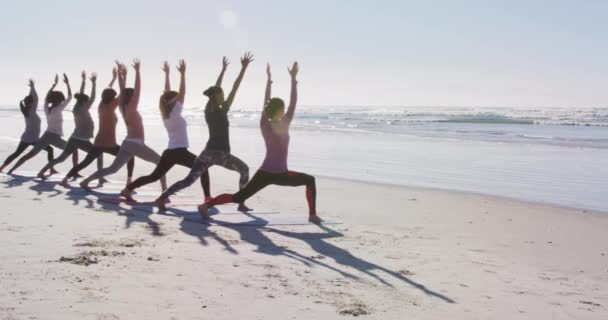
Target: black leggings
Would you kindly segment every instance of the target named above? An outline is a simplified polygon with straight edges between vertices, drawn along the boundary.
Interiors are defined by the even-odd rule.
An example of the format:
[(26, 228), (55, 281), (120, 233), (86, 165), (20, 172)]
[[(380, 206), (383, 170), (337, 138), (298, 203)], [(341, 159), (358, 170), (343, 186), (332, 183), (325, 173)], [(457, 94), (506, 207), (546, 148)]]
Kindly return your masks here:
[[(26, 142), (20, 141), (18, 145), (16, 150), (10, 155), (9, 155), (5, 161), (4, 160), (3, 166), (7, 166), (26, 150), (28, 146), (32, 146), (36, 143), (34, 142)], [(49, 145), (44, 149), (47, 153), (47, 158), (49, 162), (53, 161), (54, 157), (54, 153), (53, 148)]]
[[(110, 154), (116, 156), (121, 148), (118, 144), (113, 147), (102, 147), (94, 146), (87, 154), (83, 161), (78, 164), (71, 169), (66, 176), (67, 178), (71, 178), (76, 176), (81, 170), (85, 168), (101, 155), (104, 153)], [(134, 158), (131, 158), (127, 165), (128, 173), (128, 177), (132, 177), (133, 172), (134, 168)]]
[[(196, 158), (196, 156), (185, 148), (178, 148), (174, 149), (167, 149), (162, 154), (159, 162), (153, 172), (149, 175), (140, 177), (127, 186), (127, 189), (132, 191), (140, 187), (156, 181), (163, 177), (175, 164), (180, 165), (188, 168), (192, 168)], [(210, 193), (209, 176), (208, 171), (205, 171), (200, 178), (201, 185), (204, 191), (205, 197), (210, 197)]]
[(227, 194), (223, 194), (207, 202), (207, 205), (212, 206), (231, 202), (236, 203), (242, 203), (249, 198), (264, 188), (269, 185), (290, 186), (306, 186), (306, 196), (309, 208), (309, 213), (316, 214), (316, 184), (315, 179), (313, 176), (306, 174), (292, 171), (288, 171), (283, 173), (272, 173), (260, 170), (258, 170), (250, 181), (239, 191), (233, 195)]

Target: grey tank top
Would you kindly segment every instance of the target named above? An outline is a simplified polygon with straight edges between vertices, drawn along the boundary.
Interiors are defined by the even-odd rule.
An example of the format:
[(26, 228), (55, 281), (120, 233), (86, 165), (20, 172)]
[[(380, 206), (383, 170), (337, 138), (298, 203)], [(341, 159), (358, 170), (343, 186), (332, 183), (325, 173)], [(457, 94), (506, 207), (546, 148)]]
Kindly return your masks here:
[(75, 128), (72, 134), (72, 137), (87, 140), (93, 138), (94, 134), (94, 123), (89, 111), (91, 106), (92, 105), (88, 103), (80, 106), (75, 106), (73, 109), (73, 114), (75, 122)]
[(39, 139), (41, 130), (41, 119), (37, 113), (38, 101), (34, 101), (33, 105), (28, 114), (25, 118), (25, 130), (21, 137), (21, 141), (31, 143), (35, 142)]

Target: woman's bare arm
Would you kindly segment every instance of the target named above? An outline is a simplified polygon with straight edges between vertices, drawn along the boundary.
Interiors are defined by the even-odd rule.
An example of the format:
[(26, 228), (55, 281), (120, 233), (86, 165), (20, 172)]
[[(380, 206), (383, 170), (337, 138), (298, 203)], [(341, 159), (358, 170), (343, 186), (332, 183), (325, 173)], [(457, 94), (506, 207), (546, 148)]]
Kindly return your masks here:
[(299, 70), (299, 66), (297, 62), (294, 62), (291, 68), (288, 68), (288, 71), (291, 77), (291, 88), (290, 101), (288, 109), (285, 115), (290, 122), (292, 120), (294, 115), (297, 102), (297, 79), (296, 81), (297, 74)]
[(228, 59), (224, 56), (222, 59), (222, 69), (220, 73), (216, 82), (215, 86), (220, 87), (221, 87), (223, 80), (224, 75), (227, 68), (230, 63)]
[(177, 68), (180, 74), (180, 85), (178, 95), (178, 100), (183, 106), (184, 100), (185, 102), (186, 86), (186, 81), (185, 77), (186, 69), (186, 64), (184, 60), (182, 60), (184, 59), (180, 60), (179, 65)]

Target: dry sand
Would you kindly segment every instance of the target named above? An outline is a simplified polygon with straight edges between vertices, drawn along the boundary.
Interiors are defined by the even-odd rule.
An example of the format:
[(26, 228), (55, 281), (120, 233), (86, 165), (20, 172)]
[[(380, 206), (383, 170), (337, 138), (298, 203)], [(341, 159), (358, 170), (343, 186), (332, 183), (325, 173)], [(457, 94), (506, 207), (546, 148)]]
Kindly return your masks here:
[[(319, 209), (322, 216), (343, 223), (329, 226), (232, 227), (206, 226), (174, 217), (146, 213), (98, 203), (95, 196), (73, 196), (60, 187), (49, 188), (34, 181), (21, 181), (2, 175), (0, 183), (0, 319), (347, 319), (355, 316), (367, 319), (608, 319), (608, 218), (605, 214), (463, 193), (400, 187), (318, 178)], [(250, 200), (250, 206), (306, 215), (304, 189), (269, 187)], [(213, 194), (232, 190), (238, 176), (220, 169), (213, 169)], [(0, 140), (0, 154), (4, 157), (16, 142)], [(23, 167), (28, 170), (37, 169), (46, 156), (42, 155)], [(175, 181), (187, 172), (180, 168), (171, 173), (168, 180)], [(139, 173), (150, 171), (150, 165), (138, 165)], [(195, 185), (187, 193), (200, 195), (199, 187)], [(69, 167), (69, 161), (58, 168), (64, 172)], [(113, 179), (120, 181), (123, 171)]]

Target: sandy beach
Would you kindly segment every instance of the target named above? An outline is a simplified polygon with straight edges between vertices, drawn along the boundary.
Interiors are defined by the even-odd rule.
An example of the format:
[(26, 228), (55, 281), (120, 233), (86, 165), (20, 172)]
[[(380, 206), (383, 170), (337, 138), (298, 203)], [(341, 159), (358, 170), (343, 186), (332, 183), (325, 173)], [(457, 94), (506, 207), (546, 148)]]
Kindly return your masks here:
[[(249, 227), (237, 226), (207, 226), (178, 217), (161, 215), (98, 202), (98, 196), (73, 194), (60, 186), (2, 175), (0, 179), (0, 196), (4, 210), (0, 218), (0, 313), (3, 319), (327, 319), (358, 317), (373, 319), (604, 319), (608, 314), (608, 219), (605, 213), (557, 207), (473, 194), (356, 182), (318, 177), (320, 215), (325, 218), (340, 223), (321, 227), (312, 225)], [(249, 201), (251, 206), (288, 214), (306, 214), (303, 189), (281, 189), (269, 187)], [(221, 169), (212, 169), (213, 194), (232, 190), (237, 175)], [(24, 166), (23, 170), (36, 170), (46, 157), (39, 156)], [(0, 149), (3, 155), (14, 147), (15, 142), (2, 139)], [(171, 171), (169, 182), (181, 178), (187, 170), (181, 168)], [(149, 172), (151, 166), (138, 162), (137, 173)], [(193, 185), (186, 194), (200, 196), (200, 190)], [(126, 173), (122, 171), (111, 179), (121, 181)], [(70, 165), (66, 163), (59, 168), (63, 173)], [(157, 192), (155, 183), (148, 191)]]

